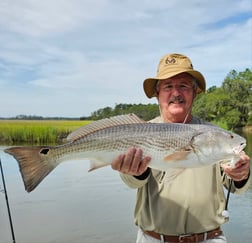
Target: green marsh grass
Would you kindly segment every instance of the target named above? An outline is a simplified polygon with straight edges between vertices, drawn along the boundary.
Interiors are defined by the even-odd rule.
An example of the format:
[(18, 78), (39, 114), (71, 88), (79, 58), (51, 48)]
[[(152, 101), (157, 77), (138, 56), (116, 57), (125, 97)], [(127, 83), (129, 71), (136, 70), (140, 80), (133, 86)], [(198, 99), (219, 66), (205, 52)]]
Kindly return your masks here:
[(69, 133), (78, 128), (91, 122), (92, 121), (68, 120), (0, 120), (0, 143), (5, 145), (30, 144), (57, 144), (62, 143), (64, 138), (66, 138)]

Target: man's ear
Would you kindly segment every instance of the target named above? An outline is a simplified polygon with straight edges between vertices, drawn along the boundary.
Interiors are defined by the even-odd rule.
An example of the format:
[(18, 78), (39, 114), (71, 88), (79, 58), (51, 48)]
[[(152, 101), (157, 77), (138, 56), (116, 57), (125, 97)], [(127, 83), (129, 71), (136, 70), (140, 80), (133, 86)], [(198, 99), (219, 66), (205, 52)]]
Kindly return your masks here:
[(194, 100), (197, 96), (197, 94), (196, 90), (193, 90), (193, 98)]

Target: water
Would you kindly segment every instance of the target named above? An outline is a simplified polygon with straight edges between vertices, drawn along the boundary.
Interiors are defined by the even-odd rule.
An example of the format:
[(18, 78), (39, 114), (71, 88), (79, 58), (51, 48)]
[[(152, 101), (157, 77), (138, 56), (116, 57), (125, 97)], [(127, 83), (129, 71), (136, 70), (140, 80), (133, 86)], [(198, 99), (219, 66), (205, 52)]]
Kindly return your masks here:
[[(4, 147), (0, 147), (0, 155), (4, 171), (16, 240), (17, 243), (67, 243), (71, 242), (76, 243), (120, 243), (135, 242), (137, 229), (133, 222), (133, 215), (135, 199), (135, 190), (129, 189), (121, 180), (117, 172), (113, 171), (110, 167), (100, 169), (91, 173), (87, 173), (88, 167), (88, 161), (70, 161), (62, 164), (58, 167), (31, 193), (27, 193), (24, 189), (22, 179), (16, 161), (10, 156), (3, 152)], [(239, 195), (231, 194), (229, 203), (230, 221), (222, 227), (230, 243), (235, 243), (240, 242), (247, 243), (251, 243), (252, 239), (252, 227), (251, 223), (252, 213), (252, 187), (246, 193)], [(8, 243), (12, 242), (10, 227), (4, 194), (0, 192), (0, 243)], [(247, 139), (249, 143), (247, 147), (247, 152), (252, 158), (252, 133)], [(0, 191), (3, 189), (2, 180), (0, 180)]]

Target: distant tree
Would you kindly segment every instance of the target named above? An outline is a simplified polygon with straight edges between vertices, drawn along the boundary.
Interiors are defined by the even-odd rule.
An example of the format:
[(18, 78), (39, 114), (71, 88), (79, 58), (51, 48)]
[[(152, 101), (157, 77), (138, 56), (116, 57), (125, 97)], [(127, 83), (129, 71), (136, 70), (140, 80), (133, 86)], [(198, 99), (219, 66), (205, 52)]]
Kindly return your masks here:
[(113, 109), (110, 107), (105, 107), (93, 112), (92, 113), (90, 117), (90, 119), (97, 120), (112, 116), (113, 114)]
[(219, 121), (226, 124), (229, 129), (230, 129), (248, 124), (252, 124), (252, 73), (250, 69), (247, 69), (243, 72), (238, 72), (234, 70), (231, 71), (224, 80), (220, 88), (214, 86), (208, 89), (205, 95), (203, 94), (199, 95), (194, 104), (193, 113), (198, 116), (205, 120), (210, 121)]
[[(223, 93), (224, 93), (229, 96), (229, 108), (228, 112), (225, 113), (227, 117), (227, 119), (229, 118), (228, 114), (235, 114), (240, 116), (236, 119), (232, 118), (230, 122), (228, 119), (228, 123), (232, 124), (234, 127), (239, 126), (243, 126), (247, 124), (249, 120), (249, 112), (251, 111), (252, 103), (252, 71), (248, 69), (247, 68), (244, 72), (240, 72), (238, 73), (237, 71), (233, 70), (228, 74), (223, 83), (222, 86)], [(232, 111), (236, 109), (236, 112)]]
[(93, 112), (89, 118), (93, 120), (97, 120), (113, 116), (124, 114), (134, 113), (135, 114), (144, 120), (148, 121), (149, 120), (159, 115), (159, 111), (158, 106), (157, 104), (116, 104), (114, 108), (108, 107), (102, 108), (98, 110)]
[(31, 115), (27, 115), (19, 114), (21, 115), (17, 115), (14, 119), (21, 120), (43, 120), (43, 117), (41, 116)]

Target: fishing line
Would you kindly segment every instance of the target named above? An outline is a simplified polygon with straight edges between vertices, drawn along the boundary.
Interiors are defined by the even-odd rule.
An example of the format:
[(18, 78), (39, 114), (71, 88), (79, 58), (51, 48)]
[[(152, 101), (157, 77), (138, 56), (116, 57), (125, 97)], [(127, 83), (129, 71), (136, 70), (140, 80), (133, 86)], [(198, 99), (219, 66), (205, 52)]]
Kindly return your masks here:
[(191, 115), (191, 112), (193, 107), (194, 97), (189, 108), (188, 112), (187, 112), (183, 122), (183, 124), (185, 124), (187, 120), (189, 115)]
[(11, 215), (9, 204), (7, 192), (4, 176), (2, 164), (1, 159), (0, 157), (0, 167), (1, 171), (2, 179), (4, 190), (5, 197), (7, 208), (8, 214), (10, 225), (12, 237), (12, 242), (15, 243), (16, 241), (15, 242), (15, 237), (13, 225)]

